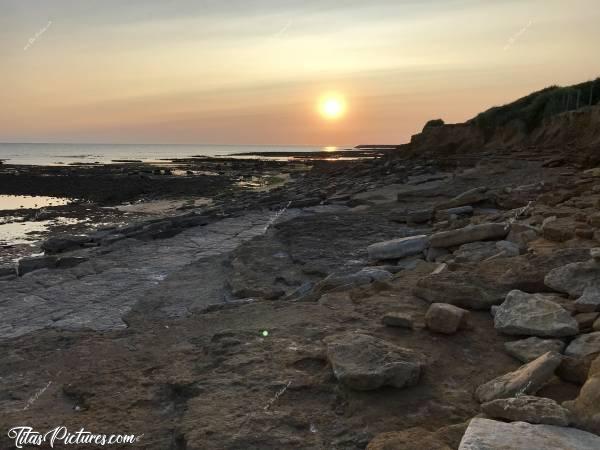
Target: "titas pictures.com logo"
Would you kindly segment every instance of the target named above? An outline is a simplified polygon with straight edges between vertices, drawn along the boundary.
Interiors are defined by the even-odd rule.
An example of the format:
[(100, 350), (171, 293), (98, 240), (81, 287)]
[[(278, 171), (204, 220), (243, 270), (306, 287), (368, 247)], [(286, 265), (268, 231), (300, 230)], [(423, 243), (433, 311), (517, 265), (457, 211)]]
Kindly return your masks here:
[(57, 448), (57, 445), (63, 446), (76, 445), (104, 446), (119, 445), (133, 445), (140, 441), (143, 435), (125, 434), (98, 434), (88, 431), (83, 428), (75, 432), (71, 432), (64, 426), (59, 426), (43, 433), (35, 430), (31, 427), (25, 426), (18, 426), (10, 429), (7, 434), (10, 439), (14, 440), (15, 447), (19, 449), (24, 448), (24, 446), (40, 446), (47, 444), (52, 448)]

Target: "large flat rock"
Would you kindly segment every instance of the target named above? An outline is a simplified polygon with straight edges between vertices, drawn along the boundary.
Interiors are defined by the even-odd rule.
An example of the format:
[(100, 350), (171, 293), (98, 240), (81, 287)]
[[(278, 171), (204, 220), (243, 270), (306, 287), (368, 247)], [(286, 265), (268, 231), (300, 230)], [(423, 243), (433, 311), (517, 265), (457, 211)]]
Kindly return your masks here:
[(324, 341), (327, 346), (327, 356), (335, 376), (340, 382), (353, 389), (360, 390), (372, 390), (386, 385), (400, 388), (417, 384), (421, 374), (421, 363), (418, 357), (413, 351), (393, 345), (385, 341), (366, 334), (356, 333), (346, 333), (327, 337)]
[(568, 311), (552, 300), (553, 295), (535, 294), (530, 294), (517, 290), (513, 290), (507, 294), (505, 301), (498, 308), (494, 318), (495, 328), (504, 334), (546, 337), (563, 337), (576, 335), (579, 330), (578, 324)]
[(474, 418), (470, 423), (460, 445), (459, 450), (568, 450), (592, 450), (600, 448), (600, 437), (578, 429), (548, 425), (534, 425), (524, 422), (507, 423), (481, 418)]
[(590, 260), (585, 262), (577, 262), (553, 269), (545, 276), (545, 284), (558, 292), (566, 293), (573, 297), (578, 297), (582, 296), (586, 288), (591, 287), (600, 287), (600, 263), (594, 260)]

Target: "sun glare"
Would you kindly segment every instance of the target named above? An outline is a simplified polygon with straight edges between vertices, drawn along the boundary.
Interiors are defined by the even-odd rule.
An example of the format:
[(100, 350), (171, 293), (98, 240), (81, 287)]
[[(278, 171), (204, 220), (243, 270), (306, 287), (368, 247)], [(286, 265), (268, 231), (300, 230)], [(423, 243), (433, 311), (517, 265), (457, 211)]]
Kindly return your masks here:
[(343, 116), (346, 110), (346, 104), (344, 98), (338, 95), (327, 95), (322, 97), (319, 103), (319, 110), (321, 115), (325, 118), (330, 120), (337, 119)]

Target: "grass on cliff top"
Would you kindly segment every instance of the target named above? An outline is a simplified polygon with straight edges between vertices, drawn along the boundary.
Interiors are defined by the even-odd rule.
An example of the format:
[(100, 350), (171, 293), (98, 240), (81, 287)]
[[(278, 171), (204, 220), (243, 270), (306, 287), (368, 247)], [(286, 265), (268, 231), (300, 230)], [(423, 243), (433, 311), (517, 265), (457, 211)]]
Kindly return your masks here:
[(512, 122), (522, 126), (526, 132), (530, 132), (542, 123), (545, 119), (561, 113), (600, 103), (600, 77), (594, 80), (566, 87), (552, 86), (530, 94), (516, 101), (506, 105), (492, 108), (480, 114), (467, 122), (477, 126), (487, 132), (491, 132), (498, 127)]

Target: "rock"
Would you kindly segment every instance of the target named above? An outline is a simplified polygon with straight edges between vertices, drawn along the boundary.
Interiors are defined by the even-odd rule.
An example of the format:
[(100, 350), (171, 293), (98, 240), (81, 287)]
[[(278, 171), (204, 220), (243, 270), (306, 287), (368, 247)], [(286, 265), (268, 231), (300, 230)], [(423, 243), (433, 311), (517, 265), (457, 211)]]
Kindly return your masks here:
[(431, 450), (451, 450), (451, 447), (433, 433), (420, 427), (416, 427), (398, 432), (390, 432), (378, 434), (368, 445), (366, 450), (420, 450), (424, 449)]
[(576, 400), (564, 402), (564, 406), (572, 412), (573, 418), (573, 422), (579, 427), (600, 435), (600, 357), (597, 357), (592, 364), (589, 371), (589, 375)]
[(551, 270), (546, 276), (544, 280), (545, 284), (556, 291), (566, 293), (573, 297), (578, 297), (582, 296), (586, 288), (591, 287), (600, 287), (600, 264), (593, 260), (583, 262), (576, 262)]
[(431, 236), (429, 242), (432, 247), (450, 247), (457, 246), (471, 242), (495, 239), (503, 239), (508, 233), (508, 228), (506, 224), (498, 223), (486, 223), (488, 224), (471, 225), (464, 228), (436, 233)]
[(600, 248), (593, 248), (591, 249), (590, 250), (590, 255), (594, 260), (599, 261), (600, 261)]
[(370, 277), (372, 281), (378, 281), (382, 282), (390, 280), (394, 276), (390, 272), (381, 268), (375, 267), (365, 267), (354, 275), (359, 276), (365, 275)]
[(425, 321), (428, 328), (433, 331), (446, 334), (455, 334), (460, 328), (464, 328), (468, 326), (469, 311), (449, 304), (435, 303), (429, 307), (425, 317)]
[(435, 210), (444, 210), (448, 209), (462, 206), (471, 205), (481, 202), (488, 199), (490, 197), (487, 195), (488, 187), (478, 187), (469, 190), (445, 202), (436, 205)]
[(433, 209), (425, 209), (423, 210), (409, 211), (406, 215), (406, 219), (409, 224), (421, 224), (429, 222), (433, 216)]
[(495, 244), (498, 251), (502, 252), (504, 256), (510, 257), (517, 256), (521, 253), (519, 246), (516, 244), (507, 240), (502, 240), (504, 241), (499, 241)]
[(556, 372), (556, 373), (562, 380), (581, 385), (583, 385), (587, 379), (589, 370), (592, 362), (596, 357), (595, 353), (581, 358), (563, 355), (561, 363)]
[(540, 294), (530, 294), (517, 290), (513, 290), (507, 294), (505, 301), (497, 309), (494, 319), (494, 325), (497, 330), (505, 334), (537, 336), (542, 337), (562, 337), (575, 335), (579, 332), (577, 321), (563, 307), (551, 300), (555, 296)]
[(575, 229), (573, 221), (571, 218), (553, 218), (553, 220), (545, 220), (541, 228), (542, 235), (545, 239), (556, 242), (565, 242), (575, 237)]
[(587, 286), (583, 291), (583, 294), (575, 301), (574, 305), (576, 310), (580, 312), (593, 312), (600, 311), (600, 285)]
[(384, 315), (382, 319), (382, 323), (387, 326), (394, 327), (413, 329), (414, 325), (413, 320), (411, 316), (407, 314), (399, 312), (391, 312)]
[(27, 273), (37, 270), (47, 268), (53, 268), (57, 266), (58, 258), (54, 256), (42, 256), (40, 257), (25, 257), (18, 260), (17, 267), (17, 272), (20, 277)]
[(461, 245), (454, 253), (455, 258), (455, 262), (459, 263), (478, 262), (485, 260), (495, 255), (499, 252), (496, 246), (496, 243), (491, 241), (486, 241), (482, 242), (473, 242)]
[(324, 339), (327, 349), (327, 357), (332, 367), (336, 379), (350, 388), (358, 390), (372, 390), (387, 385), (400, 388), (414, 385), (418, 383), (421, 373), (421, 363), (413, 351), (396, 346), (377, 338), (368, 335), (357, 333), (347, 333), (328, 337)]
[(524, 422), (516, 422), (508, 423), (481, 418), (473, 418), (470, 423), (461, 442), (459, 450), (582, 450), (590, 450), (600, 448), (600, 437), (579, 429), (549, 425), (537, 425)]
[(85, 243), (91, 242), (91, 238), (89, 236), (77, 235), (64, 235), (50, 238), (42, 243), (41, 248), (45, 253), (51, 254), (60, 253), (66, 251), (71, 250), (82, 247)]
[(492, 418), (513, 421), (521, 421), (533, 424), (543, 424), (561, 426), (569, 426), (569, 411), (561, 406), (553, 400), (546, 398), (525, 395), (506, 399), (498, 399), (482, 404), (481, 407), (483, 413)]
[(504, 347), (508, 354), (514, 357), (523, 363), (527, 363), (534, 360), (548, 352), (562, 353), (565, 347), (565, 343), (563, 341), (556, 339), (543, 339), (536, 337), (531, 337), (529, 338), (505, 343)]
[(526, 251), (529, 242), (533, 241), (538, 238), (537, 230), (533, 227), (526, 225), (516, 223), (512, 223), (510, 229), (509, 233), (505, 240), (513, 243), (522, 251)]
[(553, 376), (554, 372), (561, 362), (561, 356), (557, 353), (553, 352), (549, 352), (522, 366), (514, 372), (508, 373), (480, 386), (476, 391), (476, 395), (481, 403), (488, 402), (495, 399), (512, 397), (518, 394), (534, 394)]
[(598, 353), (600, 353), (600, 332), (594, 332), (592, 333), (584, 334), (579, 336), (568, 345), (565, 351), (565, 355), (577, 358), (581, 358)]
[(450, 255), (450, 251), (444, 248), (440, 248), (430, 247), (427, 249), (426, 260), (429, 262), (434, 262), (438, 260), (438, 258), (441, 258)]
[(415, 295), (431, 303), (446, 303), (469, 309), (488, 309), (493, 305), (501, 303), (504, 298), (505, 293), (490, 286), (486, 283), (482, 282), (476, 274), (470, 273), (457, 273), (446, 270), (439, 273), (432, 274), (419, 280), (414, 291)]
[(600, 313), (596, 312), (592, 312), (590, 313), (580, 313), (575, 315), (574, 317), (577, 322), (579, 327), (580, 333), (583, 333), (592, 331), (593, 325), (600, 315)]
[(418, 254), (422, 252), (427, 248), (428, 244), (427, 236), (423, 235), (418, 236), (412, 236), (378, 243), (370, 245), (367, 249), (369, 257), (372, 260), (400, 259), (409, 256)]
[(472, 215), (474, 210), (472, 206), (464, 206), (442, 210), (438, 210), (435, 214), (436, 220), (448, 220), (450, 217), (455, 216), (461, 217), (464, 216), (468, 216)]

